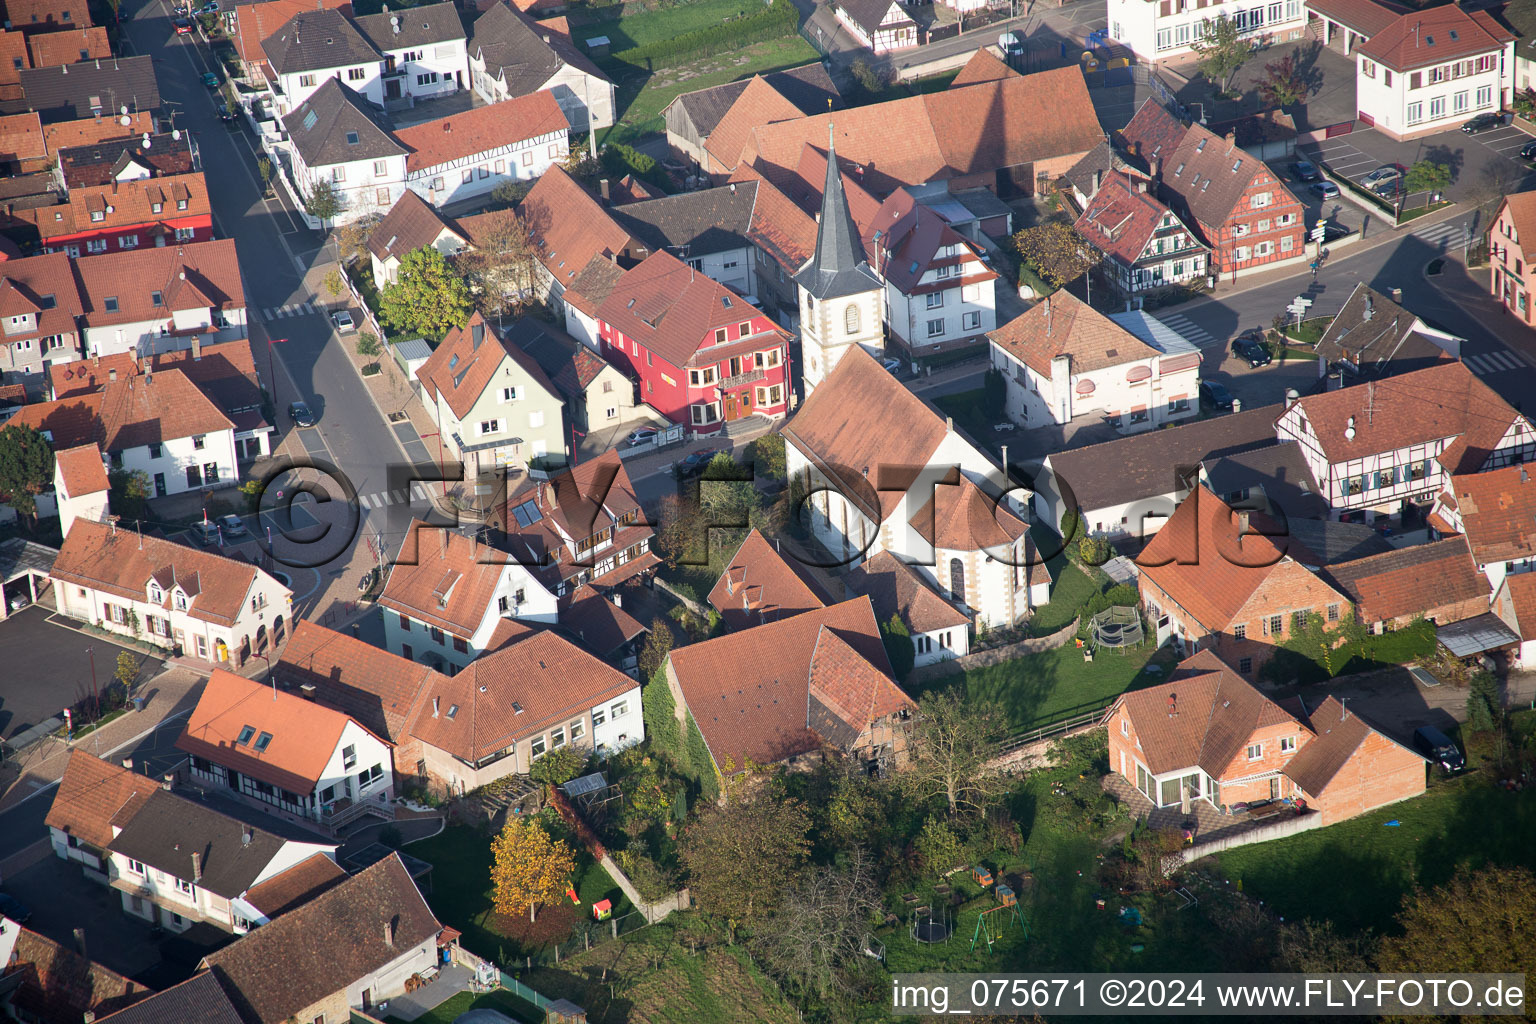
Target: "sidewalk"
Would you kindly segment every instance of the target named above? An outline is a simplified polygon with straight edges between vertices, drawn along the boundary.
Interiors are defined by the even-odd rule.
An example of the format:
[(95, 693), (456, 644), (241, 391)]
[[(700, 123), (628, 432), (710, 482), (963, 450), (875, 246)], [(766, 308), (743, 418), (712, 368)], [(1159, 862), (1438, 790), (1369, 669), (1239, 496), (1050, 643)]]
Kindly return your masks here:
[(1430, 287), (1459, 308), (1509, 348), (1536, 359), (1536, 333), (1513, 317), (1491, 294), (1491, 272), (1488, 266), (1470, 270), (1451, 253), (1447, 255), (1442, 273), (1425, 279)]

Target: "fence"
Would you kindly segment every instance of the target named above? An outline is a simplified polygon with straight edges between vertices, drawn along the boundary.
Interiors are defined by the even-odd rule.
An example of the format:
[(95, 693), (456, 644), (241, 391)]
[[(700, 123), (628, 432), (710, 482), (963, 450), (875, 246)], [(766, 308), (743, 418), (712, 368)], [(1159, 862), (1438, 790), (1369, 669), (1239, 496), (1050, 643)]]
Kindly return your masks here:
[(1085, 710), (1071, 709), (1066, 715), (1046, 724), (1010, 737), (999, 743), (994, 757), (1003, 757), (1033, 743), (1097, 723), (1115, 700), (1110, 700), (1089, 705), (1081, 705)]

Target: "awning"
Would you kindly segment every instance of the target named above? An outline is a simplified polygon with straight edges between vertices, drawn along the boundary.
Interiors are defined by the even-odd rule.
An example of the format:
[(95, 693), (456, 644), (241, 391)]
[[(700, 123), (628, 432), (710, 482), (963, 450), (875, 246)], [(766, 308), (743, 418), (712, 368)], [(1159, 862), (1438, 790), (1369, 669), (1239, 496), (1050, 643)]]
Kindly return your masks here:
[(1495, 614), (1488, 612), (1469, 619), (1437, 627), (1437, 640), (1456, 657), (1464, 658), (1515, 645), (1520, 643), (1520, 636)]

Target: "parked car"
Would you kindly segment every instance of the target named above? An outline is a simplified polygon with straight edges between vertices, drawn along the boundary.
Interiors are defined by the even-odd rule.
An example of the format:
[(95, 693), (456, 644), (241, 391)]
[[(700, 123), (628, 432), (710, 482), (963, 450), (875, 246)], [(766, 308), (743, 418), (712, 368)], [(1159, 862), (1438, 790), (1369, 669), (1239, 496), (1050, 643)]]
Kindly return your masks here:
[(1470, 135), (1503, 126), (1504, 122), (1502, 114), (1491, 112), (1476, 115), (1461, 126), (1461, 131)]
[(636, 446), (653, 442), (659, 432), (655, 427), (641, 427), (633, 430), (626, 436), (626, 443), (632, 446)]
[(356, 330), (356, 324), (349, 310), (342, 310), (332, 314), (331, 318), (336, 328), (339, 333), (346, 333)]
[(211, 521), (199, 521), (193, 525), (191, 532), (193, 538), (201, 545), (205, 547), (210, 547), (218, 545), (220, 539), (217, 524)]
[(1532, 141), (1524, 145), (1520, 151), (1520, 157), (1527, 160), (1536, 160), (1536, 141)]
[(674, 472), (678, 479), (686, 479), (700, 474), (718, 452), (706, 449), (695, 451), (686, 456), (675, 465)]
[(1334, 199), (1340, 197), (1340, 190), (1333, 182), (1325, 180), (1313, 183), (1309, 186), (1310, 190), (1324, 200)]
[(14, 897), (0, 891), (0, 915), (5, 917), (19, 924), (25, 924), (32, 916), (32, 909)]
[(1000, 34), (998, 44), (1005, 58), (1023, 54), (1024, 50), (1023, 41), (1019, 33), (1011, 31)]
[(200, 14), (217, 14), (220, 10), (220, 4), (215, 1), (206, 3), (199, 11)]
[(1360, 180), (1360, 184), (1372, 192), (1381, 196), (1393, 195), (1402, 189), (1404, 171), (1395, 165), (1386, 165), (1371, 172)]
[(1232, 352), (1240, 358), (1245, 360), (1252, 369), (1268, 365), (1273, 361), (1269, 349), (1257, 332), (1248, 332), (1235, 339), (1232, 344)]
[(221, 100), (216, 103), (216, 112), (221, 121), (228, 123), (235, 121), (235, 116), (226, 103)]
[(221, 82), (215, 73), (211, 72), (205, 72), (200, 75), (200, 80), (205, 87), (211, 90), (217, 90)]
[(1352, 233), (1349, 228), (1343, 225), (1335, 223), (1326, 223), (1324, 226), (1324, 235), (1323, 242), (1326, 244), (1347, 236)]
[(1465, 769), (1465, 759), (1462, 753), (1444, 733), (1432, 726), (1421, 726), (1414, 732), (1414, 746), (1418, 751), (1448, 774)]
[(1200, 401), (1202, 405), (1215, 411), (1232, 411), (1234, 407), (1234, 399), (1225, 386), (1216, 381), (1201, 381), (1199, 389)]
[(885, 370), (894, 375), (899, 375), (902, 367), (901, 360), (893, 358), (887, 358), (882, 361)]
[(182, 17), (178, 17), (172, 20), (175, 34), (179, 35), (190, 34), (192, 29), (192, 23), (188, 18)]
[(301, 427), (313, 427), (317, 421), (316, 417), (304, 401), (295, 401), (288, 407), (288, 412), (295, 425)]
[(1290, 170), (1296, 181), (1303, 183), (1310, 183), (1322, 180), (1322, 176), (1317, 167), (1308, 160), (1299, 159), (1290, 164)]
[(231, 513), (223, 516), (220, 521), (224, 536), (228, 538), (234, 538), (248, 536), (247, 528), (239, 516)]

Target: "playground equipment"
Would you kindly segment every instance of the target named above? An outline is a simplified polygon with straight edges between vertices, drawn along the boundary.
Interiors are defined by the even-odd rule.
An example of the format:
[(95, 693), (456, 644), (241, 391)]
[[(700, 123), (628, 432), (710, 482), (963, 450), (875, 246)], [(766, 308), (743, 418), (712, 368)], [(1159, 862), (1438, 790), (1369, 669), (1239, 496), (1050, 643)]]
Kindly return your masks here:
[(983, 865), (976, 865), (971, 868), (970, 874), (973, 881), (983, 888), (990, 887), (994, 882), (991, 872)]
[(1012, 906), (1017, 904), (1017, 898), (1011, 886), (1000, 882), (996, 887), (995, 892), (996, 896), (1002, 906)]
[(592, 908), (594, 919), (598, 921), (606, 920), (610, 918), (612, 913), (611, 899), (604, 899), (595, 903)]
[(1144, 630), (1139, 612), (1135, 608), (1126, 606), (1113, 606), (1092, 617), (1090, 621), (1090, 634), (1096, 647), (1122, 650), (1141, 644), (1144, 638)]
[(988, 953), (992, 952), (994, 944), (1001, 939), (1006, 931), (1016, 923), (1026, 938), (1029, 932), (1016, 901), (1012, 904), (1000, 905), (983, 911), (978, 917), (969, 951), (974, 951), (979, 940), (985, 940)]
[(580, 905), (581, 901), (572, 883), (568, 883), (566, 893), (573, 905)]
[(936, 909), (927, 905), (916, 907), (909, 929), (909, 935), (916, 941), (930, 944), (948, 941), (953, 930), (953, 924), (948, 906), (941, 906)]

